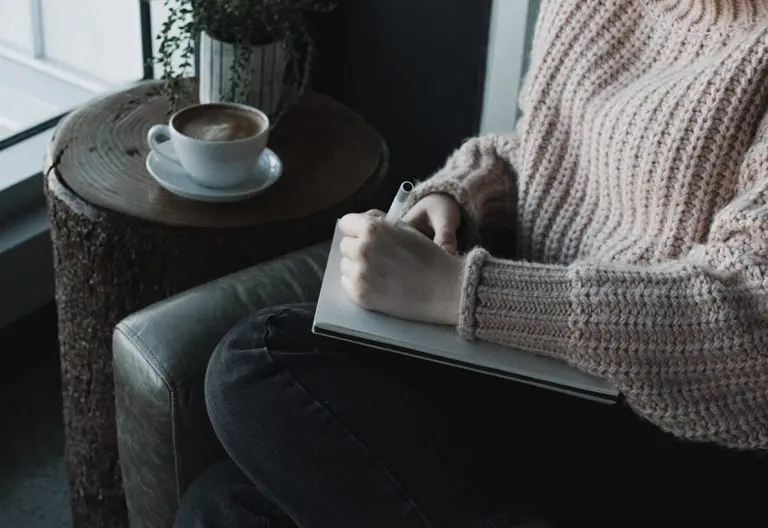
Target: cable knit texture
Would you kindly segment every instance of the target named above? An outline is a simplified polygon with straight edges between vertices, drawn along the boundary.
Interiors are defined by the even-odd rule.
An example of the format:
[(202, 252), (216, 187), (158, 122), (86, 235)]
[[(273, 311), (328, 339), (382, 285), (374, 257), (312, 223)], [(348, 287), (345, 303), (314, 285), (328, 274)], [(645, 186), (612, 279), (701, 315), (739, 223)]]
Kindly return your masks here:
[(513, 134), (488, 136), (467, 140), (435, 175), (417, 186), (410, 203), (431, 192), (447, 192), (461, 204), (469, 221), (477, 226), (492, 207), (514, 201), (517, 261), (499, 260), (478, 247), (467, 254), (459, 329), (461, 335), (561, 358), (578, 368), (613, 381), (636, 412), (676, 436), (741, 448), (768, 449), (768, 116), (768, 0), (545, 0), (534, 35), (531, 65), (521, 91), (522, 116)]

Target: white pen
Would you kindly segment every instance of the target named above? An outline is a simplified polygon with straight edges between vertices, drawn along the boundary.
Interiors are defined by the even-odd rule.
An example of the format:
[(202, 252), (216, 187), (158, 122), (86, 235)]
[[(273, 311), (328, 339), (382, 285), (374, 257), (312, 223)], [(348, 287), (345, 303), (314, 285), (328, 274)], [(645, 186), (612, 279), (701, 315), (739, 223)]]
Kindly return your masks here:
[(408, 181), (404, 181), (400, 186), (386, 215), (385, 221), (394, 226), (399, 220), (406, 202), (410, 194), (414, 187), (412, 183)]

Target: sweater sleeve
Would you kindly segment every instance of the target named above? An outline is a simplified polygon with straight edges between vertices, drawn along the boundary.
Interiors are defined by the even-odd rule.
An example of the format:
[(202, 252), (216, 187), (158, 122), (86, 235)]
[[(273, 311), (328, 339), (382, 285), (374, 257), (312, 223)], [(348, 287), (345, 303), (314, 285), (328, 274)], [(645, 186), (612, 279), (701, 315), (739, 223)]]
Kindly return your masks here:
[(466, 339), (476, 338), (563, 359), (578, 368), (608, 380), (618, 388), (635, 411), (668, 432), (687, 439), (714, 442), (737, 448), (768, 449), (768, 129), (765, 125), (741, 166), (739, 194), (715, 216), (706, 241), (692, 248), (682, 259), (645, 267), (584, 261), (562, 266), (493, 259), (484, 249), (476, 248), (466, 256), (459, 331)]
[(470, 139), (452, 154), (442, 168), (428, 179), (418, 184), (412, 192), (405, 207), (406, 211), (424, 196), (434, 193), (445, 193), (454, 198), (461, 207), (470, 237), (476, 240), (477, 231), (488, 211), (495, 208), (507, 208), (512, 197), (514, 159), (519, 147), (519, 141), (516, 133), (502, 135), (487, 135)]

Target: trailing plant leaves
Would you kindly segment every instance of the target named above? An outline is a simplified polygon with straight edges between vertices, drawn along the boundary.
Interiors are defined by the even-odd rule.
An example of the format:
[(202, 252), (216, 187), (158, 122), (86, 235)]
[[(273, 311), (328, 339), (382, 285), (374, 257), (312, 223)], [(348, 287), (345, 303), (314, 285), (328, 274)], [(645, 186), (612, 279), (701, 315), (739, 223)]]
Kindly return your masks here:
[(234, 45), (235, 59), (232, 68), (232, 89), (228, 96), (232, 101), (244, 102), (250, 89), (252, 45), (283, 41), (288, 60), (285, 83), (292, 95), (277, 109), (279, 114), (305, 92), (309, 83), (315, 50), (314, 41), (308, 27), (306, 13), (311, 12), (329, 12), (337, 6), (337, 0), (163, 0), (169, 15), (158, 34), (159, 48), (154, 62), (160, 66), (166, 83), (165, 88), (171, 104), (171, 112), (175, 111), (181, 102), (191, 97), (190, 86), (184, 79), (191, 76), (195, 50), (195, 38), (204, 31), (213, 37)]

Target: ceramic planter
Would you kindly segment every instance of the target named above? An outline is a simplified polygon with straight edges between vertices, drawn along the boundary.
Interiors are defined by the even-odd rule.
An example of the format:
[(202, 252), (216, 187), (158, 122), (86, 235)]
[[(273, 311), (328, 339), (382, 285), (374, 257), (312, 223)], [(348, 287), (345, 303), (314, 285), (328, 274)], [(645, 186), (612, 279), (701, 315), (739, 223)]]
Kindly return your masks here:
[[(246, 103), (259, 109), (271, 116), (278, 110), (283, 89), (283, 80), (286, 67), (287, 57), (284, 46), (280, 41), (252, 47), (251, 60), (251, 84)], [(235, 45), (219, 40), (203, 32), (200, 38), (199, 71), (199, 97), (201, 103), (231, 101), (232, 85), (233, 80), (232, 67), (235, 60)]]

